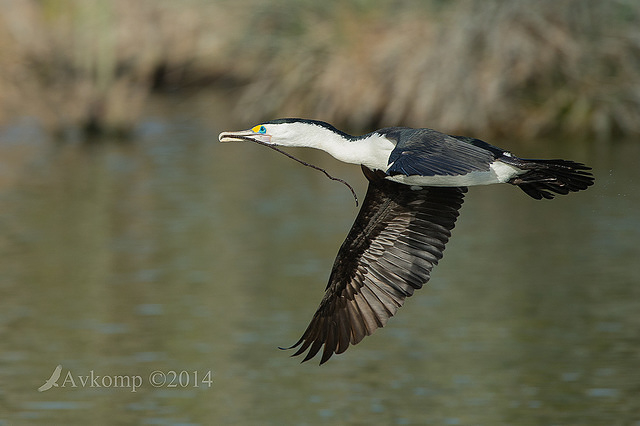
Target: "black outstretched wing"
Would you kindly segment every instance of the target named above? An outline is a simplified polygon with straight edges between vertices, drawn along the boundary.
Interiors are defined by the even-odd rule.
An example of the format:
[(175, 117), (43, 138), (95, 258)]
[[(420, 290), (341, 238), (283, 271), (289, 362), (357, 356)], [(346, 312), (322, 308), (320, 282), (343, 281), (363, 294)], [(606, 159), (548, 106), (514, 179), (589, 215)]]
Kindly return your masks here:
[(389, 318), (394, 315), (405, 299), (429, 280), (432, 268), (438, 263), (456, 221), (466, 188), (425, 187), (414, 191), (408, 186), (385, 180), (381, 172), (377, 175), (362, 167), (370, 181), (364, 202), (353, 226), (339, 251), (332, 270), (326, 292), (308, 327), (299, 341), (288, 349), (300, 346), (294, 356), (309, 350), (303, 362), (315, 356), (324, 344), (321, 364), (327, 361), (332, 355), (344, 352), (350, 344), (355, 345), (378, 328), (384, 326)]
[(447, 176), (462, 175), (475, 171), (488, 171), (491, 163), (504, 151), (479, 140), (471, 138), (450, 136), (431, 129), (411, 129), (402, 128), (382, 130), (386, 137), (397, 140), (397, 144), (390, 156), (388, 174), (393, 175)]

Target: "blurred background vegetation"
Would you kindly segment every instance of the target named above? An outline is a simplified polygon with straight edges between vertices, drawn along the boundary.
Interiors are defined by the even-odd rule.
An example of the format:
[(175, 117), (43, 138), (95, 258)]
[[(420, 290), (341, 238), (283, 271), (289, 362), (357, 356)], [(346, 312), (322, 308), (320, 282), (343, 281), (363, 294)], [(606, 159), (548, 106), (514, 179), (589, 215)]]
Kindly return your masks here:
[[(638, 267), (640, 232), (640, 0), (321, 0), (0, 0), (0, 424), (94, 424), (101, 419), (110, 424), (393, 424), (640, 425), (640, 271)], [(294, 343), (317, 308), (336, 253), (357, 211), (348, 189), (263, 147), (217, 143), (217, 132), (250, 127), (260, 120), (296, 115), (326, 120), (354, 134), (385, 126), (421, 126), (483, 138), (527, 157), (572, 159), (592, 166), (598, 183), (586, 192), (538, 203), (513, 188), (470, 189), (448, 250), (431, 281), (386, 328), (319, 369), (316, 362), (300, 365), (276, 347)], [(59, 363), (72, 374), (148, 374), (155, 370), (214, 371), (214, 386), (197, 389), (153, 388), (148, 382), (137, 392), (89, 387), (36, 391)], [(361, 198), (367, 185), (358, 167), (341, 163), (317, 150), (291, 149), (294, 154), (352, 183)]]
[(131, 134), (152, 94), (166, 95), (206, 88), (220, 89), (239, 122), (248, 124), (279, 116), (305, 116), (326, 120), (355, 132), (383, 126), (402, 125), (428, 127), (486, 137), (535, 138), (549, 135), (605, 139), (640, 134), (640, 2), (633, 0), (570, 0), (398, 1), (220, 0), (214, 1), (122, 0), (0, 0), (0, 127), (29, 117), (51, 133)]

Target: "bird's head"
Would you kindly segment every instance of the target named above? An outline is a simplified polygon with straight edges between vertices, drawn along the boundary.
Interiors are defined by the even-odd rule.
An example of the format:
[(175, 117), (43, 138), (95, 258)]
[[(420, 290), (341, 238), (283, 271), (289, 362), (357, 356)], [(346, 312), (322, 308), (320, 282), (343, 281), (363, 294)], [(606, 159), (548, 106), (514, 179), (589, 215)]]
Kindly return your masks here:
[(339, 131), (329, 124), (321, 121), (293, 118), (286, 118), (265, 122), (257, 125), (248, 130), (219, 133), (219, 142), (251, 141), (263, 144), (270, 145), (288, 147), (303, 147), (322, 148), (321, 141), (329, 136), (348, 138), (351, 136)]

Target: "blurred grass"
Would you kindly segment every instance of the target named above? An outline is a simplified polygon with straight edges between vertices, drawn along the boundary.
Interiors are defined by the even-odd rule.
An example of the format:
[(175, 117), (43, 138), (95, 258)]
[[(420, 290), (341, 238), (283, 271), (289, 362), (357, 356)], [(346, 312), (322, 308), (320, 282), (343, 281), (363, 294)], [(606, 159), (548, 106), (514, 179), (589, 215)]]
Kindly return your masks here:
[(303, 116), (319, 118), (356, 131), (391, 125), (427, 126), (467, 134), (532, 138), (554, 133), (569, 137), (595, 137), (603, 139), (640, 134), (640, 3), (634, 0), (586, 0), (384, 1), (234, 0), (172, 2), (165, 0), (110, 1), (92, 0), (1, 0), (0, 13), (0, 126), (23, 116), (35, 117), (45, 128), (57, 133), (79, 130), (90, 133), (128, 134), (134, 127), (152, 90), (183, 90), (208, 86), (232, 89), (226, 98), (240, 121), (250, 123), (279, 116)]

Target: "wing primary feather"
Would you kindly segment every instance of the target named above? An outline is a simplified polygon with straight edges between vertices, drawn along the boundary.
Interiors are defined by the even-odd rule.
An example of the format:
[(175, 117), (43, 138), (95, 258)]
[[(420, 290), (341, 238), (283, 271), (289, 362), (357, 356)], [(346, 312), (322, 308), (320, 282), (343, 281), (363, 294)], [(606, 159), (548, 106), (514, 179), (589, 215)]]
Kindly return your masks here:
[[(432, 268), (438, 263), (456, 221), (467, 188), (425, 187), (420, 190), (412, 190), (407, 186), (387, 180), (382, 173), (362, 168), (370, 182), (363, 204), (351, 229), (339, 250), (330, 275), (325, 294), (309, 325), (299, 340), (288, 349), (297, 349), (293, 356), (297, 356), (307, 352), (302, 362), (308, 361), (322, 350), (320, 364), (326, 363), (333, 355), (342, 353), (379, 328), (384, 326), (403, 304), (406, 297), (410, 296), (429, 280)], [(402, 164), (411, 169), (412, 164)]]

